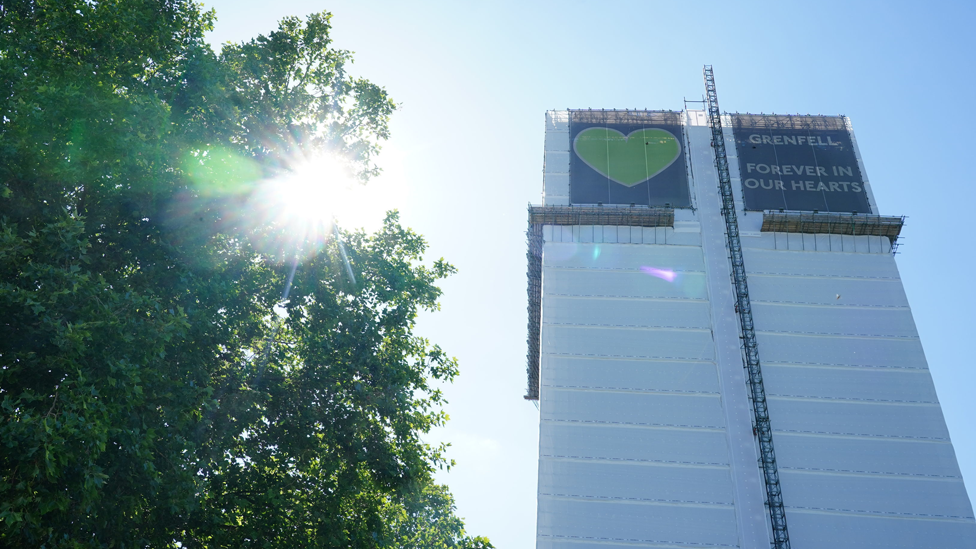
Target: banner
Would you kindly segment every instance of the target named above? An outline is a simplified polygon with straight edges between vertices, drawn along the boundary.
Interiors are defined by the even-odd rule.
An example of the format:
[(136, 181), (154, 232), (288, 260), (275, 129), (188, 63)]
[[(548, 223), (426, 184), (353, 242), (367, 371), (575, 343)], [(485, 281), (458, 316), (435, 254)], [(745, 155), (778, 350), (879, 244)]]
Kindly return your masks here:
[(789, 210), (856, 213), (872, 213), (854, 150), (852, 140), (844, 117), (733, 114), (732, 124), (738, 158), (745, 210)]
[(684, 143), (680, 112), (650, 111), (570, 111), (570, 204), (637, 205), (682, 208), (691, 206), (685, 163)]

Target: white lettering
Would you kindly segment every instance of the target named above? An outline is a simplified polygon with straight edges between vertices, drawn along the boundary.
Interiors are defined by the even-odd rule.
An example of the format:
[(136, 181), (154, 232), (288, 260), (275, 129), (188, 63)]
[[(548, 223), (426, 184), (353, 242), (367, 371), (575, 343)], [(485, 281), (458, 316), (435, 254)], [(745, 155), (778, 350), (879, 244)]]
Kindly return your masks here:
[[(827, 167), (807, 165), (776, 165), (753, 163), (745, 163), (745, 172), (749, 174), (756, 173), (780, 176), (789, 175), (802, 175), (821, 178), (821, 181), (790, 181), (791, 190), (804, 190), (814, 192), (862, 192), (863, 188), (859, 182), (839, 181), (822, 181), (829, 176)], [(743, 185), (748, 189), (787, 190), (784, 182), (778, 179), (748, 178), (743, 181)], [(851, 168), (839, 167), (830, 167), (834, 172), (851, 172)]]
[(844, 142), (834, 141), (830, 135), (824, 135), (820, 134), (816, 135), (771, 135), (750, 134), (747, 138), (748, 142), (755, 144), (786, 145), (815, 146), (842, 146)]

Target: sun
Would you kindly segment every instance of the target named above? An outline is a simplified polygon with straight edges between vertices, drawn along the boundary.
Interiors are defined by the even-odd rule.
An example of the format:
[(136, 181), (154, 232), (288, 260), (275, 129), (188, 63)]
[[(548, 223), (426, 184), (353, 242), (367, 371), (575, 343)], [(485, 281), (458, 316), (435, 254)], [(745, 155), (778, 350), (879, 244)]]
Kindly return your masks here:
[(274, 240), (269, 248), (302, 255), (313, 253), (334, 235), (336, 224), (347, 230), (373, 225), (373, 220), (382, 214), (380, 204), (368, 196), (366, 187), (356, 179), (354, 169), (348, 162), (329, 154), (312, 155), (290, 163), (289, 168), (276, 176), (261, 181), (251, 198), (248, 210), (258, 223), (275, 229), (267, 235)]
[(356, 184), (352, 178), (351, 167), (330, 155), (320, 155), (299, 163), (280, 176), (268, 182), (270, 192), (276, 207), (280, 210), (282, 217), (290, 222), (307, 225), (330, 224), (342, 207), (348, 207), (352, 187)]
[(324, 154), (308, 158), (302, 158), (290, 164), (289, 168), (274, 176), (260, 181), (248, 202), (247, 214), (253, 217), (256, 226), (268, 228), (265, 245), (268, 251), (276, 250), (289, 255), (305, 255), (321, 248), (334, 232), (334, 223), (338, 212), (348, 206), (350, 189), (356, 185), (350, 165), (333, 156)]

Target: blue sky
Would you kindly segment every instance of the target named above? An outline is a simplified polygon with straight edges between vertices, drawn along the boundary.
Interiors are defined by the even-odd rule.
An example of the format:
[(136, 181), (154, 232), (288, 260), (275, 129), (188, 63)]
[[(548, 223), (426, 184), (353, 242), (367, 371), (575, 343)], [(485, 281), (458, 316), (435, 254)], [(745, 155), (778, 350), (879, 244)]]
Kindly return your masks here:
[(384, 175), (368, 188), (369, 206), (400, 208), (404, 222), (429, 238), (432, 258), (444, 256), (461, 270), (444, 284), (443, 311), (422, 317), (421, 332), (459, 358), (463, 374), (447, 391), (452, 422), (435, 437), (451, 442), (456, 468), (439, 478), (450, 485), (471, 533), (488, 535), (498, 547), (534, 548), (538, 420), (536, 408), (522, 400), (525, 382), (525, 205), (540, 200), (544, 111), (555, 108), (619, 108), (682, 109), (684, 99), (702, 98), (702, 64), (714, 64), (721, 107), (726, 111), (841, 114), (851, 117), (866, 169), (882, 214), (908, 216), (898, 262), (961, 467), (972, 494), (976, 487), (976, 377), (971, 350), (976, 304), (970, 211), (975, 203), (973, 145), (966, 109), (973, 101), (974, 4), (962, 2), (526, 2), (357, 2), (210, 0), (219, 17), (210, 42), (242, 41), (274, 29), (279, 18), (325, 10), (333, 12), (335, 46), (356, 52), (353, 72), (385, 87), (402, 107), (392, 121), (393, 136), (383, 153)]

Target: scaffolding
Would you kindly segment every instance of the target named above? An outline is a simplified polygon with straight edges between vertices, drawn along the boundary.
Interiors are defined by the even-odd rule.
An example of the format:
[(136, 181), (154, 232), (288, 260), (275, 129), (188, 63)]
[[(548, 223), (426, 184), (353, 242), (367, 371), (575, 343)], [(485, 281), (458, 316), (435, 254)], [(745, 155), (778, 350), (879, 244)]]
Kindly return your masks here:
[(532, 210), (531, 206), (527, 234), (528, 247), (527, 252), (527, 293), (528, 301), (527, 310), (528, 314), (527, 357), (527, 390), (525, 400), (539, 400), (541, 328), (542, 273), (543, 231), (543, 224), (532, 222)]
[(530, 206), (528, 211), (527, 250), (527, 295), (528, 299), (527, 354), (527, 383), (526, 400), (539, 400), (540, 377), (542, 277), (543, 226), (568, 226), (591, 225), (640, 227), (674, 227), (674, 209), (667, 207), (663, 208), (640, 206)]
[(761, 232), (780, 232), (814, 234), (864, 235), (888, 237), (893, 247), (899, 236), (905, 220), (905, 216), (890, 216), (790, 211), (764, 211)]
[(529, 223), (541, 225), (594, 225), (617, 226), (646, 227), (674, 227), (674, 210), (670, 208), (611, 206), (529, 206)]
[(797, 129), (810, 130), (840, 130), (849, 131), (849, 124), (845, 116), (810, 115), (787, 115), (765, 114), (737, 113), (731, 115), (732, 128), (737, 129), (747, 129), (751, 130), (762, 129), (770, 130), (777, 129), (788, 129), (793, 130)]
[(574, 110), (569, 110), (570, 124), (656, 124), (678, 126), (682, 124), (683, 113), (679, 111), (620, 110), (589, 109), (585, 110)]
[(726, 222), (727, 239), (736, 294), (736, 310), (738, 314), (744, 348), (744, 356), (753, 407), (755, 428), (760, 448), (760, 464), (764, 475), (767, 505), (771, 521), (774, 549), (789, 549), (790, 545), (784, 506), (773, 444), (772, 434), (761, 369), (741, 244), (723, 131), (712, 65), (706, 65), (703, 70), (706, 90), (709, 121), (722, 201), (722, 213)]

